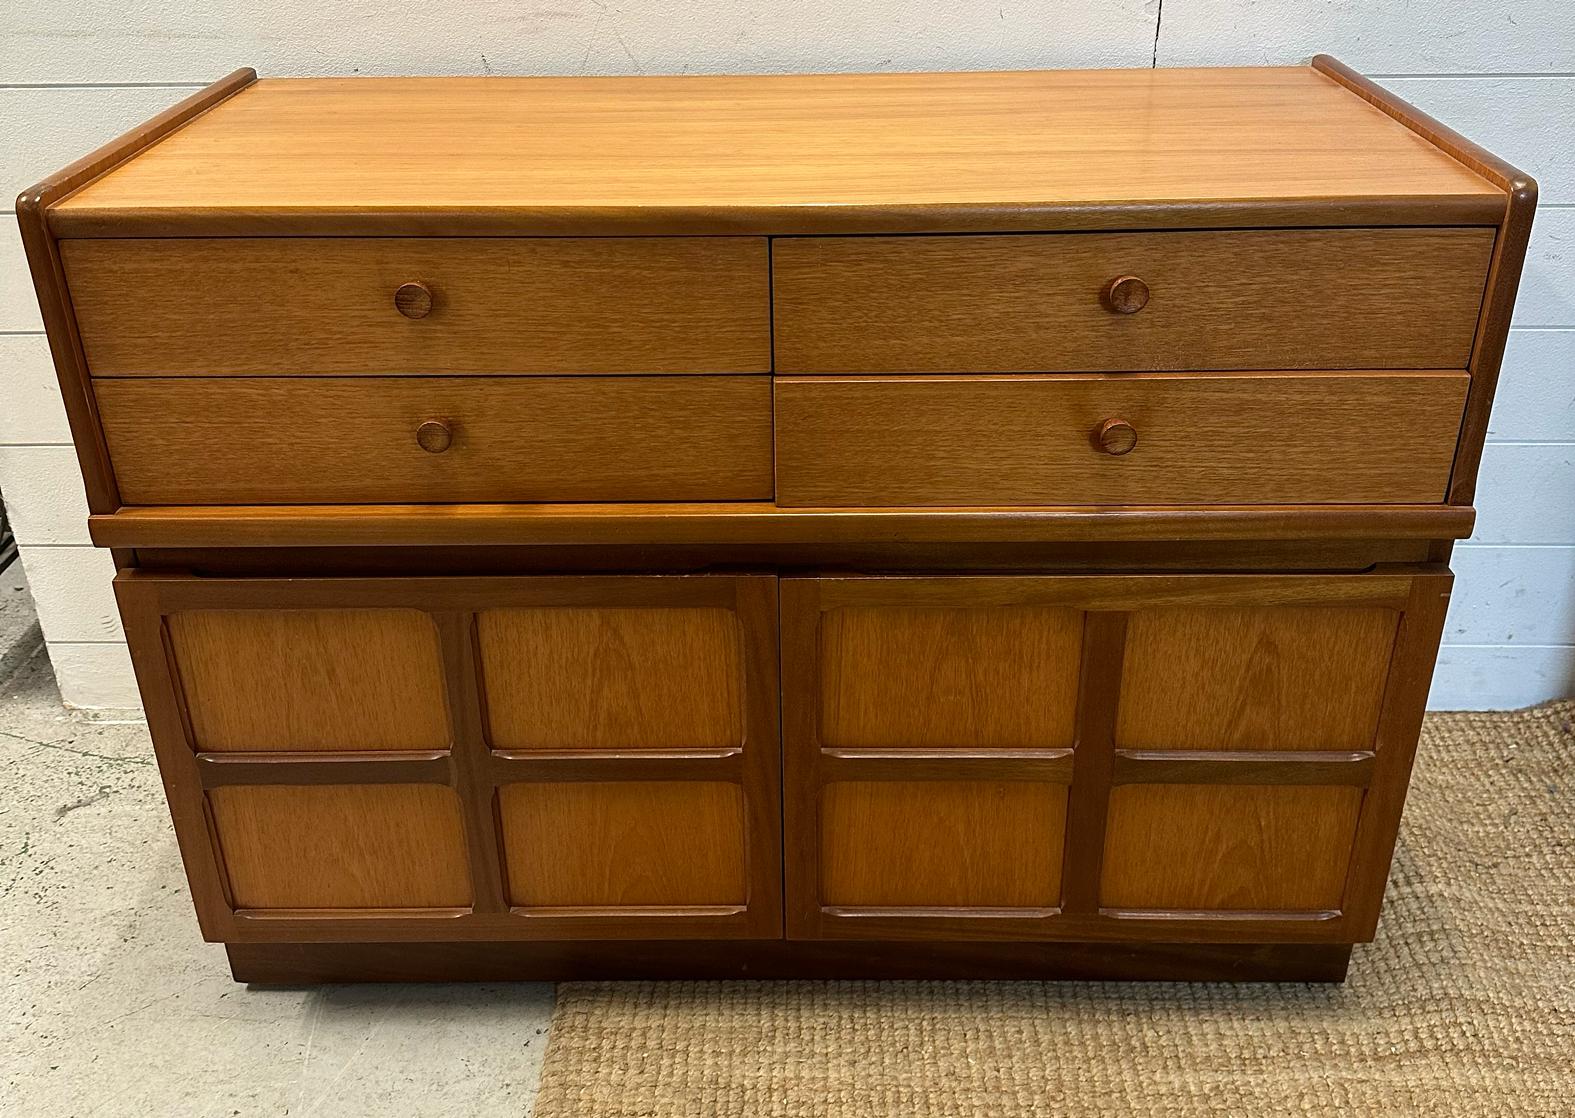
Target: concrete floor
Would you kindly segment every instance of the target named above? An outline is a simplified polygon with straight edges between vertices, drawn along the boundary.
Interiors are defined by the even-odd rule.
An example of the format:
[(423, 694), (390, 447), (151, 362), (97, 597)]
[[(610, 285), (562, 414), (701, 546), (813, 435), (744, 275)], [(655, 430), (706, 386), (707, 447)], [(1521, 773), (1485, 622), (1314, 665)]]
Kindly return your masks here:
[(525, 1115), (534, 1099), (552, 1007), (552, 988), (547, 984), (338, 986), (283, 990), (246, 988), (230, 980), (222, 948), (199, 939), (144, 724), (95, 720), (63, 710), (15, 564), (0, 576), (0, 762), (6, 775), (0, 797), (0, 1115), (28, 1118), (93, 1115), (226, 1116)]

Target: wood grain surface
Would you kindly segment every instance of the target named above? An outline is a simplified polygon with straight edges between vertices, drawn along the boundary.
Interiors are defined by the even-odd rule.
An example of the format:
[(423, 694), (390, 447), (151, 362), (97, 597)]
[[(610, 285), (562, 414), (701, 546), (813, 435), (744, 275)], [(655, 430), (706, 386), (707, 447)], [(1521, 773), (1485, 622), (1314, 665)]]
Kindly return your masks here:
[[(789, 934), (802, 939), (1164, 938), (1249, 941), (1257, 937), (1349, 943), (1384, 884), (1374, 847), (1384, 832), (1365, 821), (1364, 803), (1391, 808), (1405, 785), (1396, 775), (1408, 758), (1436, 644), (1436, 618), (1413, 616), (1448, 580), (1438, 567), (1355, 575), (882, 575), (782, 579), (783, 730)], [(887, 624), (891, 646), (926, 644), (910, 617), (971, 610), (984, 617), (1057, 610), (1083, 620), (1081, 640), (1045, 674), (1038, 667), (1017, 677), (1027, 701), (1075, 680), (1067, 750), (981, 746), (856, 748), (828, 734), (828, 639), (837, 616), (865, 612)], [(985, 901), (877, 902), (827, 900), (831, 857), (872, 873), (859, 859), (881, 842), (913, 898), (922, 895), (931, 856), (947, 881), (948, 863), (923, 841), (934, 809), (947, 813), (947, 785), (1065, 788), (1065, 896), (1050, 910), (996, 911)], [(943, 689), (912, 683), (869, 658), (858, 674), (878, 680), (889, 673), (908, 701), (869, 708), (866, 716), (905, 725), (944, 720)], [(1004, 809), (959, 830), (980, 842), (1012, 816)], [(904, 791), (887, 824), (870, 823), (865, 799), (896, 798)], [(1011, 645), (1032, 646), (1021, 634), (1003, 645), (1005, 663), (1032, 664)], [(1004, 656), (973, 646), (981, 677)], [(1037, 856), (1038, 845), (1017, 842), (1022, 857)], [(1354, 912), (1344, 916), (1347, 878)]]
[[(89, 369), (94, 376), (297, 374), (541, 374), (766, 372), (770, 370), (767, 245), (760, 238), (328, 238), (271, 237), (251, 239), (66, 240), (59, 243)], [(395, 307), (395, 290), (412, 281), (424, 282), (432, 291), (434, 309), (419, 321), (406, 318)]]
[(1030, 544), (1052, 546), (1073, 543), (1149, 544), (1155, 561), (1166, 554), (1162, 544), (1183, 541), (1305, 541), (1309, 549), (1333, 541), (1463, 539), (1471, 534), (1476, 512), (1471, 507), (1419, 504), (1356, 506), (996, 506), (968, 508), (785, 508), (763, 503), (691, 503), (495, 504), (425, 505), (132, 507), (89, 518), (90, 537), (99, 546), (150, 548), (240, 548), (499, 545), (731, 545), (748, 544), (837, 546), (939, 544)]
[[(609, 79), (262, 81), (240, 73), (18, 202), (97, 520), (120, 565), (175, 563), (192, 576), (123, 574), (127, 629), (204, 934), (233, 942), (775, 938), (826, 939), (1349, 943), (1373, 933), (1448, 591), (1448, 539), (1470, 532), (1469, 496), (1536, 188), (1526, 178), (1325, 59), (1311, 69)], [(1323, 566), (1404, 562), (1359, 575), (1165, 574), (1161, 571)], [(704, 568), (765, 573), (694, 579), (562, 573)]]
[[(1469, 359), (1495, 234), (1484, 228), (1415, 228), (1056, 234), (1033, 236), (784, 238), (772, 243), (775, 367), (784, 373), (1093, 371), (1358, 368), (1465, 368)], [(1112, 278), (1138, 275), (1151, 291), (1147, 305), (1133, 314), (1112, 313), (1100, 295)]]
[(828, 906), (903, 907), (1051, 908), (1059, 903), (1067, 792), (1063, 785), (955, 780), (919, 782), (848, 782), (827, 784), (821, 794), (821, 903)]
[(436, 634), (428, 615), (409, 609), (282, 609), (274, 610), (203, 609), (171, 613), (165, 623), (196, 750), (210, 751), (409, 750), (445, 748), (451, 741)]
[(458, 801), (451, 789), (432, 785), (224, 787), (209, 792), (214, 828), (237, 909), (413, 909), (469, 906), (472, 895)]
[[(1464, 372), (1389, 372), (1161, 374), (961, 377), (782, 377), (775, 382), (777, 501), (784, 506), (1153, 504), (1374, 503), (1440, 502), (1444, 499), (1469, 378)], [(1106, 420), (1118, 417), (1136, 430), (1136, 448), (1119, 456), (1106, 453), (1096, 440)]]
[(1129, 615), (1115, 743), (1122, 748), (1229, 750), (1365, 750), (1373, 747), (1401, 613), (1387, 609), (1310, 607), (1137, 610)]
[(1469, 505), (1473, 500), (1489, 416), (1501, 368), (1538, 199), (1538, 184), (1531, 176), (1328, 55), (1319, 54), (1311, 60), (1312, 67), (1385, 113), (1501, 190), (1507, 198), (1506, 210), (1496, 222), (1498, 230), (1470, 365), (1472, 382), (1450, 493), (1451, 503)]
[(1242, 786), (1122, 785), (1111, 792), (1100, 896), (1106, 908), (1255, 911), (1338, 910), (1341, 905), (1363, 789), (1346, 787)]
[(477, 642), (491, 745), (501, 749), (667, 749), (737, 747), (742, 744), (745, 715), (741, 628), (735, 613), (719, 608), (531, 608), (483, 610), (477, 614)]
[(96, 513), (111, 512), (121, 504), (89, 385), (90, 378), (61, 259), (58, 239), (48, 220), (52, 206), (138, 153), (154, 145), (218, 103), (256, 81), (255, 69), (242, 68), (184, 99), (112, 141), (79, 158), (18, 195), (15, 204), (17, 220), (61, 392), (61, 401), (72, 432), (89, 508)]
[(1058, 72), (592, 78), (264, 79), (57, 206), (51, 218), (66, 235), (169, 231), (275, 232), (280, 226), (342, 232), (399, 225), (484, 230), (785, 232), (834, 228), (1023, 228), (1107, 210), (1106, 225), (1141, 209), (1203, 220), (1316, 222), (1337, 215), (1415, 220), (1421, 210), (1492, 222), (1504, 209), (1504, 194), (1375, 107), (1308, 67), (1275, 69), (1074, 70)]
[[(205, 935), (230, 942), (410, 941), (436, 936), (468, 939), (758, 938), (782, 935), (776, 579), (758, 575), (653, 576), (417, 577), (397, 577), (205, 577), (143, 569), (122, 572), (116, 579), (162, 770)], [(409, 612), (436, 636), (441, 676), (425, 691), (453, 728), (445, 749), (194, 753), (182, 689), (164, 630), (171, 619), (199, 613), (254, 615), (262, 619), (339, 613), (378, 615)], [(731, 649), (744, 725), (726, 748), (489, 750), (475, 613), (541, 610), (724, 614), (737, 630)], [(524, 916), (510, 910), (495, 791), (501, 785), (698, 785), (728, 788), (741, 820), (727, 826), (739, 830), (747, 894), (744, 900), (672, 907), (535, 906)], [(454, 794), (460, 860), (472, 888), (466, 905), (334, 904), (332, 914), (287, 897), (263, 913), (235, 910), (209, 818), (209, 796), (237, 789), (399, 788), (420, 785)], [(374, 694), (364, 698), (348, 688), (337, 697), (351, 721), (398, 716)], [(678, 806), (669, 828), (685, 827), (682, 788), (669, 796)], [(368, 659), (360, 647), (339, 650), (345, 664)], [(340, 677), (328, 672), (318, 687), (331, 693)], [(285, 824), (298, 830), (308, 825), (284, 810)], [(538, 665), (520, 663), (510, 670), (527, 673)], [(363, 670), (380, 671), (375, 655)]]
[(744, 800), (738, 786), (721, 782), (512, 783), (499, 789), (499, 813), (510, 899), (518, 907), (552, 907), (742, 905), (747, 901)]
[(977, 608), (844, 607), (820, 615), (820, 736), (825, 747), (892, 749), (927, 748), (1058, 748), (1072, 745), (1084, 616), (1074, 608), (1032, 606)]
[[(130, 504), (219, 504), (637, 500), (768, 500), (773, 492), (771, 388), (765, 376), (495, 378), (451, 377), (219, 378), (99, 378), (93, 385), (123, 499)], [(422, 424), (441, 419), (451, 435), (446, 449), (430, 453), (417, 439)]]

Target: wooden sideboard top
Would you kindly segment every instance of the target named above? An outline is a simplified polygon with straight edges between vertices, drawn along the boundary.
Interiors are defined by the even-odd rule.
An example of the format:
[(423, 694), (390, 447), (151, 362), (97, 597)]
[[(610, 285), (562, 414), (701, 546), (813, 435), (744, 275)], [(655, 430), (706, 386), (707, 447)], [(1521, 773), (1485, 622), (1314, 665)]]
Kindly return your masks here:
[(598, 78), (365, 78), (256, 80), (245, 70), (206, 92), (196, 115), (177, 113), (174, 130), (121, 161), (101, 158), (103, 174), (49, 207), (56, 235), (399, 233), (694, 233), (931, 232), (1010, 229), (1356, 224), (1497, 224), (1506, 214), (1505, 170), (1482, 153), (1460, 152), (1434, 125), (1329, 59), (1308, 67), (964, 73)]
[[(578, 545), (609, 539), (790, 545), (867, 539), (978, 543), (1047, 540), (1454, 539), (1469, 533), (1475, 476), (1534, 208), (1534, 181), (1325, 55), (1307, 67), (746, 77), (265, 80), (242, 68), (23, 192), (16, 210), (86, 484), (95, 541), (113, 547), (550, 542)], [(580, 504), (496, 505), (514, 493), (410, 491), (388, 505), (303, 505), (166, 507), (168, 496), (144, 493), (140, 509), (120, 490), (100, 413), (95, 377), (712, 374), (1316, 370), (1467, 370), (1470, 380), (1443, 505), (1343, 505), (1087, 505), (1080, 493), (1061, 493), (1062, 507), (778, 508), (759, 484), (656, 494), (668, 503), (630, 506), (579, 493)], [(901, 324), (906, 287), (921, 311), (924, 352), (782, 358), (795, 307), (869, 303), (850, 317)], [(423, 465), (454, 438), (439, 409), (424, 408), (392, 439)], [(1291, 324), (1336, 307), (1339, 345), (1312, 352)], [(1442, 264), (1377, 248), (1420, 241), (1458, 246)], [(1226, 353), (1187, 334), (1201, 324), (1251, 349)], [(1054, 332), (1028, 329), (1070, 282)], [(804, 236), (1017, 231), (1055, 236)], [(558, 271), (515, 268), (523, 253), (552, 256)], [(494, 256), (511, 283), (473, 285)], [(713, 256), (742, 253), (729, 288)], [(641, 330), (621, 327), (624, 308), (639, 307)], [(1418, 274), (1460, 289), (1445, 301)], [(1125, 414), (1116, 425), (1156, 446)], [(1131, 246), (1149, 242), (1145, 263), (1132, 265)], [(214, 330), (220, 312), (239, 315), (233, 328)], [(1034, 344), (1002, 357), (1003, 338)], [(1214, 254), (1178, 251), (1200, 237)], [(1114, 284), (1139, 293), (1118, 307)]]

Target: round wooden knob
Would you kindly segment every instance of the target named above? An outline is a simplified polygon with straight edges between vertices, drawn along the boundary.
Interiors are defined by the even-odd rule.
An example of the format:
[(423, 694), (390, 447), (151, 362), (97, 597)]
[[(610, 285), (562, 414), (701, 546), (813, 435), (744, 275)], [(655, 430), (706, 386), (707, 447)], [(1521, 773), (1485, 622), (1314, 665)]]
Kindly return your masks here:
[(1149, 300), (1150, 293), (1147, 284), (1138, 277), (1130, 275), (1122, 275), (1110, 281), (1105, 290), (1103, 300), (1107, 308), (1114, 313), (1123, 314), (1132, 314), (1142, 310)]
[(433, 298), (431, 290), (424, 284), (419, 282), (411, 282), (400, 285), (394, 295), (394, 306), (400, 314), (410, 319), (421, 319), (430, 314), (433, 306)]
[(416, 430), (416, 441), (423, 450), (434, 454), (441, 453), (450, 447), (452, 440), (452, 430), (446, 420), (430, 419), (421, 423)]
[(1125, 420), (1117, 418), (1110, 418), (1101, 423), (1095, 433), (1095, 441), (1099, 448), (1110, 455), (1119, 456), (1129, 453), (1137, 446), (1138, 438), (1135, 428)]

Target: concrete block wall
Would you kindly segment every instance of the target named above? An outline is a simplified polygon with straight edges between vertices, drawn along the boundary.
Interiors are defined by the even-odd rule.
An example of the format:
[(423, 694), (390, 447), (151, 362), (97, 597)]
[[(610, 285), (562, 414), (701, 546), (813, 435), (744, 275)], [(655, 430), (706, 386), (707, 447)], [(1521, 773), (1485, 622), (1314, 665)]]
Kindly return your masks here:
[[(1564, 0), (1436, 0), (1114, 0), (1095, 6), (1076, 0), (903, 0), (767, 2), (760, 0), (470, 0), (401, 8), (366, 0), (206, 0), (131, 6), (100, 0), (11, 0), (0, 8), (0, 206), (31, 182), (237, 66), (253, 65), (265, 76), (340, 74), (602, 74), (1287, 64), (1330, 52), (1530, 171), (1542, 185), (1539, 210), (1482, 472), (1478, 531), (1456, 554), (1457, 586), (1431, 702), (1435, 708), (1505, 708), (1575, 694), (1575, 143), (1575, 6)], [(125, 707), (137, 699), (109, 586), (109, 556), (88, 546), (82, 490), (12, 213), (0, 213), (0, 488), (10, 508), (64, 699), (84, 707)]]

